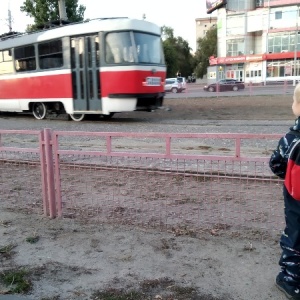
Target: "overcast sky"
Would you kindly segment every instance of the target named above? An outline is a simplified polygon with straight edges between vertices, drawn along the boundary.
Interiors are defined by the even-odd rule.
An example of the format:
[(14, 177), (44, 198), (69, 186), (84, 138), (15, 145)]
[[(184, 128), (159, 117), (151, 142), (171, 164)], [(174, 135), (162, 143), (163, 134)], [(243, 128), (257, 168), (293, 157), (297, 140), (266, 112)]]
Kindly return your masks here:
[[(103, 1), (91, 0), (79, 0), (79, 4), (86, 6), (85, 19), (90, 18), (113, 17), (128, 17), (142, 19), (144, 13), (147, 21), (153, 22), (160, 26), (165, 25), (174, 29), (174, 36), (180, 36), (187, 41), (194, 51), (196, 47), (196, 30), (195, 19), (210, 16), (206, 14), (206, 0), (193, 0), (185, 1), (177, 0), (173, 1), (167, 0), (153, 0), (149, 1), (135, 0), (115, 0), (103, 4)], [(25, 31), (26, 25), (32, 23), (32, 20), (23, 13), (20, 12), (20, 6), (23, 4), (24, 0), (1, 0), (0, 21), (0, 34), (8, 31), (8, 8), (10, 8), (12, 16), (12, 27), (13, 31)]]

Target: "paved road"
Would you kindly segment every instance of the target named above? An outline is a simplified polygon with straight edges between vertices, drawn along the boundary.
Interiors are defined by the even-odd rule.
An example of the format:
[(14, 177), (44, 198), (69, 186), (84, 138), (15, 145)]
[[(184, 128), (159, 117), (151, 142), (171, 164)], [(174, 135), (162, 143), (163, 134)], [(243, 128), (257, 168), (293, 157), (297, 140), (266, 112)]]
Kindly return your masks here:
[(185, 92), (175, 94), (173, 93), (167, 93), (165, 98), (183, 98), (206, 97), (226, 97), (244, 95), (254, 95), (252, 96), (261, 95), (277, 95), (292, 94), (295, 86), (289, 85), (278, 85), (256, 86), (246, 86), (244, 90), (240, 90), (236, 92), (232, 91), (220, 92), (208, 92), (203, 90), (204, 85), (194, 84), (187, 84), (187, 88)]

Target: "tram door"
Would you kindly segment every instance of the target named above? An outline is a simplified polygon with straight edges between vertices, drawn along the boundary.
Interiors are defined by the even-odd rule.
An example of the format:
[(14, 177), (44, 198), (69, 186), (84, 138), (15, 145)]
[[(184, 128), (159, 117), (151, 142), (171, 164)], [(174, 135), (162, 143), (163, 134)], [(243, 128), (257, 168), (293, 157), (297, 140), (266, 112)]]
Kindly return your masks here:
[(101, 94), (99, 75), (99, 60), (100, 62), (99, 53), (99, 37), (95, 35), (96, 36), (88, 36), (71, 38), (71, 59), (72, 79), (74, 111), (78, 112), (80, 111), (84, 112), (89, 111), (101, 111), (102, 107), (101, 104)]

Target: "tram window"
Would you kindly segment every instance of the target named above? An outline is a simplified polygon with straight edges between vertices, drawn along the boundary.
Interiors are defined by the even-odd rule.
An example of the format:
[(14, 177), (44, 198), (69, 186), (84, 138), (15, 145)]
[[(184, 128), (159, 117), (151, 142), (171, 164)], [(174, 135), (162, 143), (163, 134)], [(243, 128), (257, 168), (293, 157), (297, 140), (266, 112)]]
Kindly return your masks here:
[(164, 62), (162, 46), (161, 40), (159, 36), (136, 32), (134, 32), (134, 36), (138, 58), (138, 61), (142, 63), (162, 63)]
[(23, 47), (15, 48), (15, 63), (16, 71), (19, 72), (34, 70), (36, 69), (36, 67), (35, 50), (33, 44), (32, 46), (27, 46)]
[[(87, 45), (88, 49), (88, 66), (91, 67), (93, 66), (95, 59), (96, 66), (98, 67), (100, 66), (100, 62), (99, 43), (99, 37), (97, 36), (92, 36), (94, 37), (90, 37), (86, 40), (88, 41)], [(95, 55), (94, 56), (93, 51), (95, 51)]]
[(38, 46), (39, 58), (39, 64), (41, 69), (61, 68), (63, 65), (62, 40), (57, 40), (55, 41), (48, 42), (44, 43), (40, 43)]
[(5, 51), (0, 51), (0, 74), (4, 74), (13, 73), (14, 69), (13, 67), (13, 63), (12, 59), (11, 52), (10, 50), (3, 50)]
[(115, 33), (111, 33), (107, 34), (106, 39), (106, 52), (105, 56), (107, 64), (108, 63), (120, 63), (133, 62), (134, 60), (134, 56), (132, 52), (133, 47), (132, 46), (132, 42), (130, 32), (117, 32)]

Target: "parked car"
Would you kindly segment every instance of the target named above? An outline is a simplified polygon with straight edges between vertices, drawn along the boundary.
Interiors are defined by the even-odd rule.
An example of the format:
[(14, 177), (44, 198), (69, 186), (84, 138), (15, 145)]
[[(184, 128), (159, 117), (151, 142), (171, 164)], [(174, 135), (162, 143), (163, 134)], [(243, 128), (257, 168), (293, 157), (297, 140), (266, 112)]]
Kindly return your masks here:
[(170, 92), (175, 93), (182, 92), (183, 89), (182, 86), (181, 82), (176, 78), (166, 78), (165, 83), (165, 92)]
[(186, 88), (186, 81), (185, 77), (177, 77), (177, 79), (182, 85), (182, 90), (185, 90)]
[(225, 79), (218, 81), (218, 82), (207, 85), (204, 86), (204, 90), (207, 91), (211, 92), (220, 91), (237, 91), (245, 88), (245, 86), (244, 82), (236, 80), (237, 79)]

